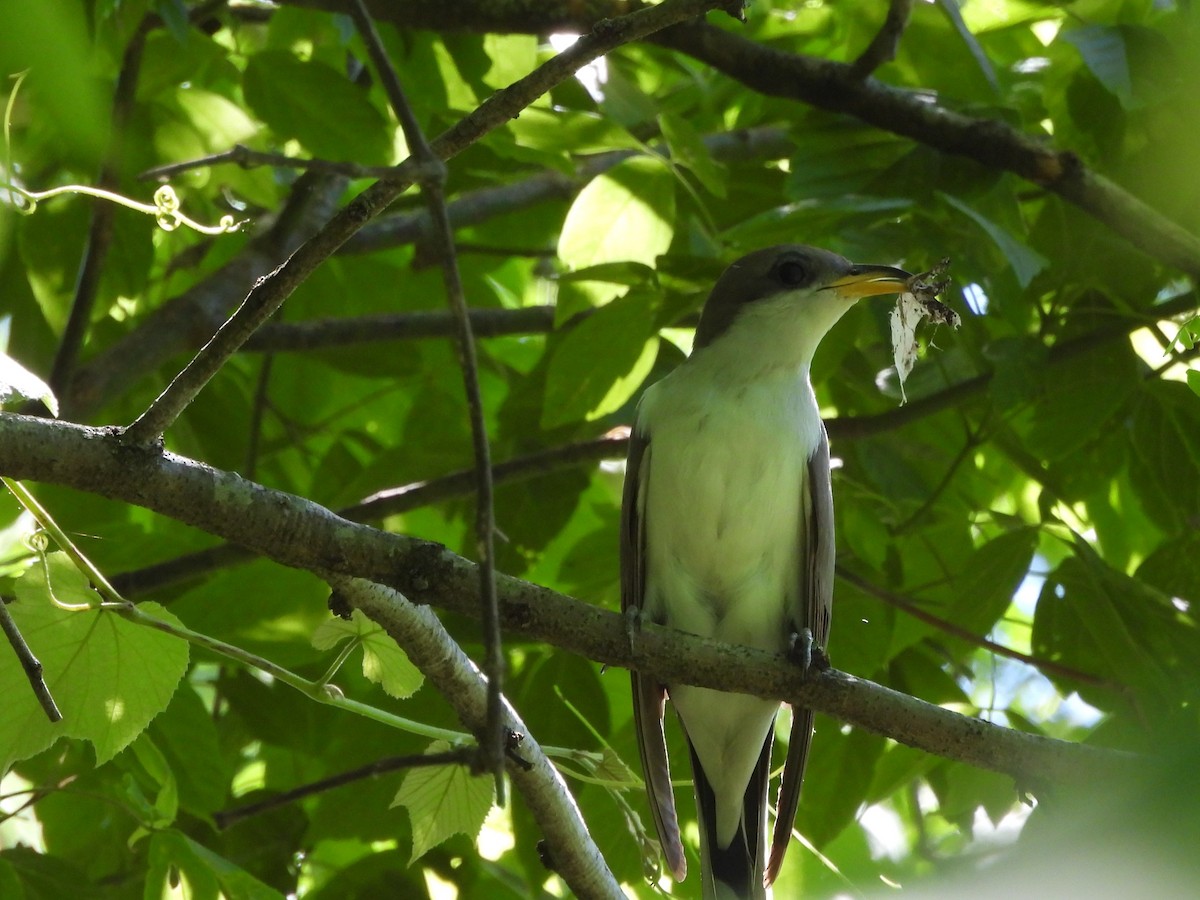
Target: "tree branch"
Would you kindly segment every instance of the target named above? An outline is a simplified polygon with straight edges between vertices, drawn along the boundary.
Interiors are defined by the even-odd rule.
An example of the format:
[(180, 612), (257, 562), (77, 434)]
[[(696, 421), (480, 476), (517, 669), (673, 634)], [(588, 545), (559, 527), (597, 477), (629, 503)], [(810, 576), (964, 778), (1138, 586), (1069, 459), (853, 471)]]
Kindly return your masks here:
[(389, 757), (375, 761), (366, 765), (284, 791), (256, 802), (213, 813), (213, 820), (217, 827), (223, 830), (246, 819), (309, 797), (369, 778), (414, 768), (448, 765), (469, 765), (474, 755), (473, 750), (467, 746), (438, 753), (416, 754)]
[(137, 177), (141, 180), (166, 181), (177, 175), (200, 168), (209, 168), (226, 164), (234, 164), (244, 169), (250, 169), (265, 166), (311, 171), (354, 178), (388, 178), (394, 174), (394, 166), (366, 166), (351, 162), (334, 161), (315, 158), (301, 158), (279, 153), (255, 150), (241, 144), (236, 144), (228, 150), (196, 158), (154, 167), (141, 172)]
[[(357, 578), (332, 577), (329, 582), (351, 604), (381, 625), (451, 705), (463, 723), (482, 740), (491, 719), (486, 681), (428, 607), (416, 605), (392, 589)], [(508, 773), (541, 828), (545, 839), (551, 847), (555, 870), (579, 897), (624, 897), (595, 844), (560, 773), (547, 758), (516, 711), (502, 697), (501, 722), (506, 732), (522, 737), (517, 751), (522, 761), (508, 758)], [(471, 598), (471, 616), (480, 615), (478, 598)], [(472, 585), (478, 590), (477, 572)]]
[(61, 722), (63, 717), (44, 679), (42, 664), (32, 652), (7, 608), (8, 599), (0, 595), (0, 627), (17, 658), (30, 684), (35, 697), (51, 723)]
[[(311, 501), (267, 488), (185, 458), (122, 444), (115, 429), (99, 429), (11, 414), (0, 414), (0, 472), (14, 477), (61, 484), (141, 506), (244, 545), (283, 564), (320, 573), (356, 576), (396, 588), (414, 603), (433, 604), (470, 616), (478, 613), (478, 573), (475, 566), (440, 545), (388, 533), (347, 521)], [(1051, 740), (1006, 729), (937, 707), (842, 673), (830, 672), (808, 681), (781, 656), (742, 647), (733, 647), (672, 630), (646, 626), (632, 648), (622, 616), (502, 574), (498, 579), (501, 621), (506, 629), (610, 665), (651, 670), (664, 680), (753, 694), (797, 703), (929, 752), (1012, 775), (1023, 784), (1106, 778), (1128, 765), (1126, 757), (1092, 747)]]
[[(1057, 151), (997, 120), (972, 118), (927, 101), (929, 97), (895, 89), (856, 75), (851, 65), (791, 53), (767, 47), (697, 20), (657, 32), (650, 40), (689, 55), (764, 95), (797, 100), (815, 107), (856, 117), (867, 123), (950, 154), (965, 156), (994, 169), (1010, 171), (1065, 198), (1149, 255), (1195, 277), (1200, 276), (1200, 239), (1117, 185), (1089, 169), (1071, 151)], [(599, 0), (570, 4), (523, 0), (498, 5), (458, 0), (419, 0), (401, 5), (371, 0), (377, 17), (401, 26), (453, 31), (542, 33), (583, 28), (625, 6), (623, 0)], [(293, 4), (344, 13), (346, 0), (285, 0)]]
[[(124, 431), (125, 441), (132, 445), (148, 445), (159, 439), (167, 426), (174, 421), (227, 360), (315, 269), (367, 221), (375, 217), (413, 183), (423, 163), (412, 157), (396, 168), (393, 178), (374, 183), (334, 216), (324, 228), (298, 248), (279, 268), (255, 284), (239, 308), (138, 420)], [(441, 160), (448, 159), (516, 115), (538, 97), (588, 63), (624, 43), (635, 40), (716, 7), (729, 5), (733, 0), (668, 0), (660, 5), (642, 9), (621, 18), (598, 23), (592, 32), (524, 77), (494, 94), (431, 143), (432, 152)]]
[(889, 7), (884, 23), (869, 45), (851, 65), (850, 70), (856, 78), (866, 78), (881, 65), (891, 61), (895, 58), (901, 38), (906, 27), (912, 10), (913, 0), (890, 0)]
[[(506, 214), (551, 200), (569, 200), (588, 182), (626, 160), (644, 153), (639, 150), (621, 150), (587, 156), (579, 162), (573, 176), (554, 170), (541, 172), (508, 184), (463, 193), (449, 203), (449, 214), (456, 229), (481, 223), (499, 214)], [(763, 126), (706, 135), (702, 143), (717, 162), (731, 162), (781, 158), (791, 155), (795, 146), (786, 129), (776, 126)], [(364, 227), (339, 250), (340, 254), (362, 253), (418, 242), (428, 235), (430, 228), (429, 213), (424, 210), (412, 210), (384, 217)], [(655, 151), (669, 156), (668, 147), (654, 146)]]
[(1075, 153), (1055, 150), (997, 120), (973, 118), (926, 101), (926, 97), (856, 76), (850, 65), (786, 52), (767, 47), (700, 21), (673, 27), (653, 36), (651, 41), (693, 56), (763, 95), (796, 100), (821, 109), (851, 115), (871, 125), (912, 139), (946, 153), (968, 157), (985, 166), (1013, 173), (1055, 193), (1082, 209), (1146, 254), (1195, 277), (1200, 276), (1200, 239), (1112, 182), (1087, 168)]

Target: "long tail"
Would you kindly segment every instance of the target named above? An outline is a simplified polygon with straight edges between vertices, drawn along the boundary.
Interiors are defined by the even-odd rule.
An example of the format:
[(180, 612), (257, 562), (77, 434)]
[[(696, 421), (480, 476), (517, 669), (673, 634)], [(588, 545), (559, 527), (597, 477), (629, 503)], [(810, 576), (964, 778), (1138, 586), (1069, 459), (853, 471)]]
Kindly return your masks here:
[(742, 821), (730, 844), (723, 848), (717, 846), (716, 835), (715, 799), (710, 783), (689, 740), (689, 744), (700, 828), (703, 900), (765, 900), (767, 893), (764, 884), (767, 798), (773, 736), (773, 727), (768, 733), (761, 753), (744, 795)]

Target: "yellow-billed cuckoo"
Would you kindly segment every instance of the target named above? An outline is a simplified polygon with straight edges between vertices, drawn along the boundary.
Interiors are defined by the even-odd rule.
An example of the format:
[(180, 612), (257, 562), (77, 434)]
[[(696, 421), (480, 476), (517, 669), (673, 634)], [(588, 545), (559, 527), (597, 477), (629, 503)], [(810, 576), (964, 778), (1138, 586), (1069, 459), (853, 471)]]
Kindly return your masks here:
[[(790, 651), (807, 667), (813, 644), (824, 647), (829, 631), (834, 561), (833, 513), (827, 437), (808, 374), (817, 343), (857, 299), (867, 295), (903, 292), (910, 275), (893, 267), (854, 264), (829, 251), (787, 244), (750, 253), (721, 274), (704, 306), (689, 360), (646, 391), (639, 405), (628, 456), (621, 526), (622, 607), (630, 616), (724, 641), (775, 652)], [(703, 897), (761, 897), (778, 872), (790, 835), (812, 732), (813, 712), (795, 708), (768, 863), (765, 851), (766, 807), (776, 701), (683, 685), (667, 685), (635, 672), (632, 676), (635, 722), (651, 810), (670, 871), (678, 881), (687, 873), (671, 786), (662, 721), (665, 697), (669, 695), (688, 740), (700, 826)]]

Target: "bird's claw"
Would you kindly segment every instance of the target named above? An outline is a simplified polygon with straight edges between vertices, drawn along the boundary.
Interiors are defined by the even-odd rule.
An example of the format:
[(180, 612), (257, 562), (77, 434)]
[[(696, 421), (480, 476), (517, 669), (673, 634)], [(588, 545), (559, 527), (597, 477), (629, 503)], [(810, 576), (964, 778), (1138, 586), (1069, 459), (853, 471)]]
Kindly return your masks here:
[(642, 611), (640, 607), (632, 605), (626, 608), (623, 612), (625, 627), (626, 637), (631, 655), (634, 653), (636, 639), (641, 632), (642, 624)]
[(788, 657), (793, 663), (799, 666), (805, 676), (814, 671), (825, 671), (831, 667), (829, 659), (824, 649), (814, 641), (811, 629), (805, 627), (799, 632), (793, 632), (789, 640)]

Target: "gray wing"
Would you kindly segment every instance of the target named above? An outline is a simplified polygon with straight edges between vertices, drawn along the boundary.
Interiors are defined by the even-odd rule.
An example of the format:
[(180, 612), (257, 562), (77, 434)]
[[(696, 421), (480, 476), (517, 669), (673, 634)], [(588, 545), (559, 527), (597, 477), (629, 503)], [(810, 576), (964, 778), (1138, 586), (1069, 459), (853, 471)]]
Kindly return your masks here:
[[(801, 499), (802, 533), (802, 564), (800, 574), (800, 609), (796, 610), (797, 626), (810, 628), (815, 643), (824, 649), (827, 643), (830, 626), (835, 555), (835, 543), (829, 448), (827, 436), (822, 426), (821, 439), (807, 465), (807, 478)], [(771, 851), (765, 878), (768, 885), (777, 877), (789, 842), (796, 812), (813, 729), (813, 711), (793, 706), (789, 747), (777, 803), (777, 814), (772, 839)]]
[[(671, 782), (663, 724), (666, 688), (654, 678), (631, 670), (633, 709), (638, 745), (650, 808), (668, 867), (676, 881), (682, 880), (687, 873)], [(643, 520), (646, 486), (649, 469), (650, 441), (634, 427), (630, 439), (623, 494), (620, 534), (621, 583), (622, 612), (628, 614), (631, 609), (642, 611), (645, 585), (645, 532)]]

